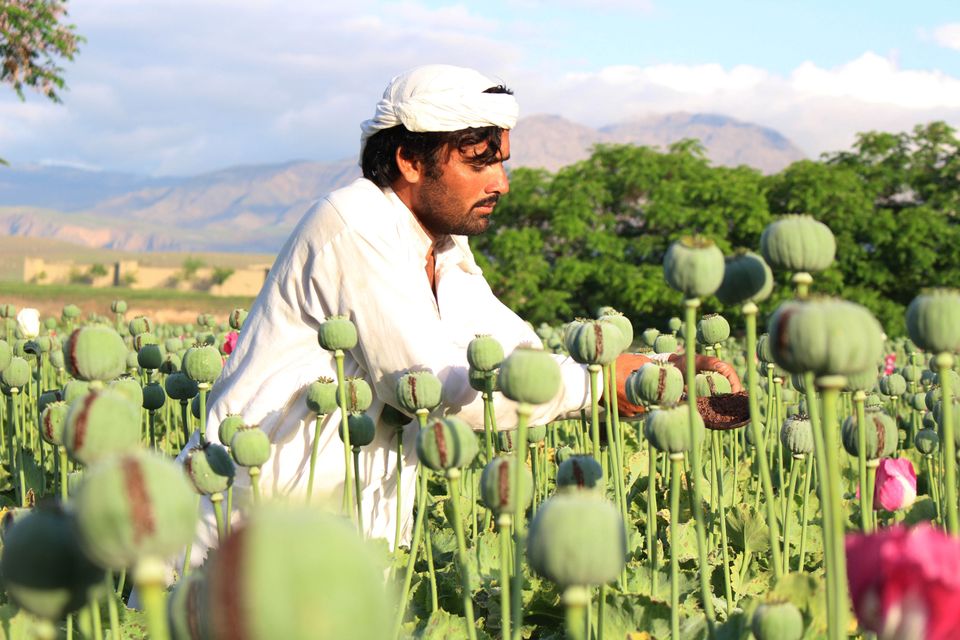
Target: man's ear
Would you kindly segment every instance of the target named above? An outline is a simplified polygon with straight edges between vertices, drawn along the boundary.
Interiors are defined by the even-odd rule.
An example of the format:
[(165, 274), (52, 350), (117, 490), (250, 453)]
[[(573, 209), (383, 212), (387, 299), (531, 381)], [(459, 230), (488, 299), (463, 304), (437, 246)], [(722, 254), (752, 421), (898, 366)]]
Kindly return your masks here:
[(423, 171), (423, 164), (421, 161), (408, 158), (404, 156), (402, 147), (398, 147), (395, 153), (395, 160), (401, 176), (407, 183), (416, 184), (421, 180)]

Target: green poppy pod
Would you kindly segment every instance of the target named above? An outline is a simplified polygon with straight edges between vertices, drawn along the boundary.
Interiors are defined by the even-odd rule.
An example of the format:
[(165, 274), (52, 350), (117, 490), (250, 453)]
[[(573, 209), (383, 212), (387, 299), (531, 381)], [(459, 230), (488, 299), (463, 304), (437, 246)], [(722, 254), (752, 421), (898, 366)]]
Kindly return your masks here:
[(556, 483), (557, 489), (585, 489), (589, 490), (602, 488), (602, 478), (603, 474), (601, 464), (590, 455), (572, 455), (558, 466)]
[(63, 399), (62, 391), (59, 389), (55, 389), (51, 390), (48, 390), (41, 393), (38, 399), (37, 411), (41, 414), (47, 405), (53, 402), (62, 401)]
[(139, 371), (139, 364), (138, 353), (135, 351), (129, 351), (126, 355), (126, 370), (132, 374)]
[(71, 405), (77, 400), (87, 395), (90, 391), (90, 387), (88, 382), (79, 380), (72, 380), (67, 382), (64, 386), (62, 394), (64, 402)]
[(644, 434), (647, 439), (657, 450), (669, 453), (685, 453), (693, 446), (699, 446), (704, 437), (705, 429), (702, 418), (698, 412), (694, 412), (694, 419), (696, 442), (691, 442), (691, 435), (689, 425), (689, 408), (687, 403), (673, 407), (665, 407), (652, 410), (647, 414), (644, 425)]
[(131, 337), (130, 345), (134, 351), (138, 351), (138, 352), (148, 345), (155, 345), (159, 346), (159, 339), (153, 333), (145, 332)]
[(732, 256), (726, 257), (722, 282), (715, 294), (722, 304), (726, 305), (743, 304), (750, 302), (756, 303), (767, 299), (772, 292), (774, 283), (772, 272), (769, 266), (761, 256), (752, 252), (744, 250), (740, 250)]
[(529, 444), (538, 444), (546, 440), (547, 432), (547, 424), (542, 424), (540, 425), (533, 425), (528, 428), (527, 433), (527, 439)]
[(17, 356), (13, 356), (10, 362), (0, 375), (0, 379), (5, 387), (20, 390), (28, 384), (31, 377), (31, 368), (29, 363), (23, 358)]
[(537, 573), (546, 577), (561, 587), (600, 585), (616, 580), (626, 561), (626, 544), (624, 524), (619, 511), (614, 505), (598, 496), (596, 492), (573, 491), (556, 494), (541, 505), (531, 523), (527, 541), (527, 558), (530, 565)]
[(792, 416), (786, 419), (783, 424), (780, 433), (781, 444), (794, 456), (802, 456), (812, 453), (814, 445), (812, 426), (808, 416), (800, 414)]
[(8, 342), (4, 340), (0, 340), (0, 372), (6, 369), (9, 365), (14, 354), (12, 349)]
[(477, 439), (471, 428), (462, 420), (452, 415), (433, 419), (418, 434), (416, 446), (418, 457), (425, 466), (434, 471), (441, 471), (468, 466), (478, 452)]
[(761, 235), (760, 242), (762, 255), (774, 269), (798, 272), (817, 272), (825, 270), (833, 263), (836, 251), (836, 241), (833, 233), (828, 226), (807, 215), (789, 215), (767, 225)]
[(56, 350), (52, 350), (49, 355), (49, 363), (54, 370), (61, 371), (65, 370), (65, 357), (61, 348)]
[(167, 616), (172, 640), (199, 640), (211, 637), (209, 629), (209, 618), (206, 597), (207, 586), (205, 573), (201, 571), (193, 571), (179, 579), (174, 585), (167, 601)]
[(616, 325), (610, 322), (603, 322), (595, 320), (588, 320), (583, 322), (573, 331), (569, 333), (565, 345), (567, 350), (575, 361), (586, 364), (596, 364), (605, 365), (613, 362), (625, 347), (623, 335)]
[(880, 392), (888, 396), (897, 397), (902, 396), (907, 391), (907, 381), (901, 374), (894, 372), (880, 378), (879, 383)]
[(639, 369), (631, 373), (626, 380), (625, 387), (627, 398), (631, 403), (638, 405), (673, 405), (679, 402), (683, 392), (684, 385), (683, 374), (679, 369), (669, 363), (648, 362)]
[(730, 337), (730, 326), (728, 321), (721, 314), (706, 314), (699, 319), (697, 330), (697, 339), (702, 345), (711, 346), (722, 343)]
[(559, 467), (563, 462), (571, 457), (576, 454), (575, 450), (569, 446), (565, 445), (555, 450), (554, 454), (554, 458), (555, 464)]
[(132, 403), (124, 394), (113, 389), (93, 390), (70, 405), (65, 421), (63, 436), (63, 442), (70, 457), (86, 465), (92, 464), (106, 457), (136, 449), (140, 442), (140, 405)]
[(321, 347), (327, 351), (348, 350), (356, 346), (358, 339), (356, 328), (354, 324), (345, 316), (332, 316), (320, 324), (318, 330), (318, 341)]
[(235, 330), (240, 331), (248, 315), (248, 310), (241, 308), (235, 308), (230, 314), (228, 319), (230, 327)]
[(914, 394), (908, 394), (909, 403), (912, 408), (918, 411), (927, 411), (926, 398), (926, 393), (922, 392), (919, 392)]
[(387, 598), (383, 577), (384, 568), (347, 520), (315, 509), (271, 505), (252, 513), (246, 523), (231, 534), (211, 561), (207, 576), (207, 608), (211, 637), (253, 640), (382, 640), (390, 637), (392, 605)]
[(945, 375), (949, 377), (951, 389), (955, 390), (960, 388), (960, 375), (954, 369), (949, 369), (944, 372), (942, 371), (935, 372), (933, 382), (934, 385), (942, 386), (941, 377)]
[(906, 323), (909, 336), (920, 348), (933, 353), (949, 352), (954, 353), (960, 350), (960, 292), (949, 289), (934, 289), (921, 293), (912, 300), (906, 311)]
[(72, 320), (78, 318), (82, 313), (79, 307), (73, 304), (68, 304), (63, 307), (61, 312), (62, 318), (68, 320)]
[(163, 343), (164, 351), (168, 353), (174, 353), (178, 352), (182, 350), (184, 346), (182, 340), (176, 337), (170, 337), (165, 339)]
[(923, 369), (921, 373), (920, 383), (924, 386), (928, 386), (933, 385), (936, 377), (936, 375), (932, 370), (928, 369)]
[(179, 372), (169, 374), (164, 382), (164, 387), (167, 394), (172, 400), (190, 400), (199, 394), (199, 387), (197, 382), (189, 378), (185, 373)]
[(800, 640), (804, 632), (804, 621), (801, 613), (795, 605), (788, 601), (762, 603), (757, 607), (751, 619), (751, 630), (756, 640)]
[(727, 394), (731, 393), (731, 385), (728, 379), (719, 373), (712, 371), (704, 371), (695, 375), (696, 397), (708, 397)]
[(113, 389), (121, 393), (136, 406), (142, 406), (143, 402), (143, 390), (139, 382), (134, 378), (125, 376), (115, 380), (108, 385), (108, 388)]
[(69, 408), (68, 404), (62, 400), (48, 403), (41, 413), (40, 424), (42, 438), (49, 444), (56, 446), (62, 445), (66, 418)]
[(940, 439), (937, 430), (926, 427), (917, 431), (914, 437), (914, 445), (918, 452), (924, 455), (932, 455), (939, 449)]
[(107, 381), (122, 375), (127, 370), (127, 348), (119, 334), (112, 328), (101, 325), (89, 325), (74, 330), (64, 345), (66, 371), (75, 378), (88, 381)]
[(515, 430), (504, 430), (497, 432), (497, 449), (501, 452), (512, 452), (514, 448), (514, 444)]
[(402, 431), (406, 426), (410, 424), (412, 420), (409, 415), (389, 404), (384, 404), (380, 417), (380, 422), (389, 429)]
[(626, 316), (618, 311), (612, 310), (606, 313), (597, 317), (600, 322), (610, 322), (617, 326), (621, 333), (625, 344), (622, 350), (623, 352), (630, 348), (634, 340), (634, 332), (632, 323)]
[(203, 495), (210, 495), (224, 492), (232, 486), (235, 474), (235, 466), (230, 454), (225, 447), (219, 444), (207, 442), (201, 446), (191, 447), (187, 452), (184, 459), (184, 469), (196, 492)]
[(545, 351), (522, 347), (518, 347), (502, 363), (499, 371), (498, 382), (500, 389), (504, 396), (517, 402), (532, 404), (543, 404), (553, 399), (560, 390), (562, 379), (559, 365), (553, 356)]
[[(870, 459), (878, 459), (891, 456), (896, 452), (899, 436), (895, 420), (885, 413), (878, 411), (865, 412), (865, 434), (866, 438), (865, 458)], [(858, 424), (857, 417), (855, 413), (845, 419), (841, 428), (841, 437), (844, 448), (851, 456), (859, 456)]]
[(142, 392), (143, 397), (142, 402), (142, 408), (148, 411), (156, 411), (160, 409), (164, 406), (166, 399), (166, 394), (162, 385), (153, 380), (143, 387)]
[(168, 352), (164, 358), (158, 369), (159, 372), (163, 374), (168, 375), (181, 372), (182, 365), (182, 361), (180, 357), (177, 353)]
[(501, 456), (493, 459), (485, 466), (481, 475), (480, 484), (481, 499), (487, 508), (496, 515), (504, 513), (512, 515), (515, 511), (518, 498), (523, 508), (531, 504), (533, 492), (533, 479), (530, 471), (525, 465), (521, 470), (521, 479), (519, 488), (514, 487), (514, 471), (517, 459), (513, 456)]
[(124, 300), (118, 299), (112, 301), (110, 306), (112, 312), (118, 314), (122, 314), (126, 312), (128, 307), (127, 303)]
[(140, 368), (151, 370), (155, 370), (159, 369), (163, 362), (165, 357), (164, 349), (158, 344), (146, 344), (139, 348), (137, 354), (137, 362)]
[(191, 413), (194, 418), (198, 420), (200, 419), (200, 398), (199, 394), (191, 400), (190, 405)]
[(189, 350), (183, 359), (182, 370), (189, 378), (200, 384), (211, 384), (216, 380), (223, 368), (223, 359), (218, 349), (209, 346), (195, 347)]
[(396, 393), (397, 403), (401, 409), (409, 413), (413, 414), (420, 410), (430, 411), (439, 406), (442, 398), (442, 384), (439, 378), (429, 371), (425, 370), (410, 371), (402, 376), (397, 381)]
[(774, 363), (772, 348), (771, 347), (769, 334), (763, 333), (758, 337), (756, 345), (756, 355), (761, 363)]
[(641, 340), (647, 347), (654, 348), (655, 342), (657, 338), (660, 334), (659, 330), (655, 328), (646, 328), (641, 334)]
[(675, 334), (679, 332), (683, 326), (683, 321), (678, 317), (674, 316), (668, 319), (667, 327), (669, 332)]
[(940, 401), (942, 397), (942, 392), (939, 386), (928, 390), (924, 395), (924, 401), (927, 410), (934, 411), (937, 405)]
[(0, 317), (7, 318), (15, 318), (17, 314), (18, 310), (16, 306), (11, 304), (2, 304), (0, 307)]
[(872, 314), (864, 307), (847, 301), (834, 299), (820, 299), (805, 301), (792, 301), (781, 304), (769, 319), (770, 348), (775, 362), (790, 373), (812, 372), (818, 376), (857, 374), (875, 365), (882, 355), (883, 340), (881, 327)]
[(241, 466), (248, 467), (260, 467), (270, 459), (271, 444), (267, 434), (257, 426), (244, 426), (236, 430), (229, 444), (231, 453), (236, 463)]
[(218, 429), (218, 438), (225, 446), (229, 446), (233, 437), (239, 429), (243, 428), (244, 424), (242, 416), (235, 414), (228, 414), (220, 423)]
[(660, 334), (655, 339), (653, 347), (654, 351), (659, 354), (667, 354), (676, 353), (678, 346), (678, 342), (676, 337), (672, 334)]
[(878, 382), (879, 374), (879, 369), (875, 364), (862, 371), (857, 373), (847, 375), (845, 390), (850, 391), (861, 391), (868, 392), (874, 389)]
[(337, 410), (338, 406), (338, 397), (337, 399), (338, 386), (335, 380), (327, 377), (322, 377), (308, 385), (305, 398), (306, 404), (309, 410), (314, 413), (320, 415), (327, 415)]
[(468, 380), (471, 388), (474, 390), (482, 393), (486, 391), (486, 384), (488, 372), (477, 370), (469, 367), (468, 372)]
[(154, 328), (154, 322), (149, 317), (143, 316), (137, 316), (128, 322), (128, 329), (131, 335), (135, 336), (144, 333), (152, 333)]
[(672, 243), (666, 252), (663, 262), (665, 279), (670, 286), (684, 294), (688, 298), (701, 298), (713, 294), (722, 283), (725, 263), (723, 254), (712, 240), (699, 236), (689, 236)]
[(104, 572), (89, 560), (83, 552), (75, 534), (72, 517), (57, 506), (46, 506), (25, 512), (4, 535), (4, 544), (0, 565), (5, 589), (13, 602), (23, 609), (43, 619), (56, 621), (85, 605), (92, 594), (103, 585)]
[(468, 345), (466, 355), (468, 363), (472, 369), (483, 372), (492, 371), (499, 367), (505, 356), (502, 345), (496, 339), (489, 335), (483, 334), (476, 336)]
[[(352, 412), (347, 415), (347, 427), (349, 431), (351, 447), (361, 447), (369, 445), (373, 440), (376, 434), (376, 427), (372, 418), (368, 414)], [(342, 441), (344, 438), (343, 425), (341, 424), (338, 431)]]
[(910, 364), (901, 368), (900, 373), (907, 382), (919, 382), (921, 378), (923, 370), (919, 366)]
[(358, 377), (347, 377), (344, 381), (347, 410), (350, 412), (362, 412), (369, 408), (372, 403), (373, 395), (372, 389), (365, 379)]
[(81, 542), (88, 556), (98, 564), (106, 569), (121, 570), (132, 566), (143, 557), (168, 558), (181, 551), (195, 536), (197, 513), (195, 494), (180, 466), (158, 454), (141, 450), (122, 455), (109, 457), (85, 473), (74, 502), (76, 518)]

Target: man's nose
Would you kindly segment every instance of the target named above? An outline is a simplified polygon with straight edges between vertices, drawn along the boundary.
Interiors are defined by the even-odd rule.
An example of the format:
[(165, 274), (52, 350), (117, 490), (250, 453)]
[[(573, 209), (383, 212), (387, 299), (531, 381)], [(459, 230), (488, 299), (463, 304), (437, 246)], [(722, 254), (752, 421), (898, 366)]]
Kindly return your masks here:
[(502, 163), (494, 164), (494, 174), (486, 190), (487, 193), (495, 193), (504, 194), (509, 191), (509, 179)]

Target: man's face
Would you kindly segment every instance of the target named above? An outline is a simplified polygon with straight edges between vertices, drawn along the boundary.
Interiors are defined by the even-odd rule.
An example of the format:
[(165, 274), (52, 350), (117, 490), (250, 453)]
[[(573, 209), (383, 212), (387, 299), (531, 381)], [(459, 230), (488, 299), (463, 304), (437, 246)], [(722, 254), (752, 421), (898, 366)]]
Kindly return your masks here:
[(489, 218), (500, 196), (509, 190), (508, 180), (503, 164), (510, 157), (510, 144), (509, 131), (503, 131), (501, 137), (500, 154), (494, 162), (487, 164), (479, 164), (471, 159), (486, 150), (487, 143), (482, 143), (462, 150), (451, 150), (448, 157), (442, 152), (438, 167), (439, 177), (422, 176), (412, 197), (411, 209), (428, 232), (435, 237), (442, 234), (463, 235), (476, 235), (486, 230), (489, 224)]

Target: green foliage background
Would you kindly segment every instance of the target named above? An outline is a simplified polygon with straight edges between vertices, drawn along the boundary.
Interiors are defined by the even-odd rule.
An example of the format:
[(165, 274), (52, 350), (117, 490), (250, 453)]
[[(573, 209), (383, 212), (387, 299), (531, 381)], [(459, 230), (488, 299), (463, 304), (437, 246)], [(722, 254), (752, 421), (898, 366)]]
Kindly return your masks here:
[[(904, 308), (922, 287), (960, 285), (960, 230), (956, 221), (960, 199), (960, 143), (954, 129), (941, 121), (915, 127), (911, 133), (868, 132), (859, 135), (852, 149), (798, 162), (769, 177), (752, 168), (711, 166), (698, 142), (684, 139), (663, 152), (629, 145), (600, 145), (590, 158), (554, 173), (521, 167), (511, 173), (511, 191), (500, 200), (491, 230), (470, 240), (477, 258), (497, 296), (530, 322), (558, 324), (579, 316), (592, 316), (600, 305), (612, 305), (630, 317), (638, 331), (650, 326), (664, 329), (668, 318), (678, 313), (681, 296), (666, 285), (662, 273), (662, 258), (670, 243), (682, 235), (701, 233), (714, 239), (726, 254), (741, 246), (759, 251), (759, 236), (765, 226), (782, 214), (807, 212), (830, 226), (837, 239), (837, 261), (827, 272), (815, 275), (815, 292), (845, 297), (873, 310), (890, 336), (904, 334)], [(703, 309), (738, 316), (738, 309), (723, 309), (716, 299), (707, 299)], [(776, 296), (761, 306), (761, 313), (771, 312), (780, 300)], [(776, 274), (785, 283), (792, 274)]]

